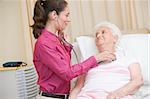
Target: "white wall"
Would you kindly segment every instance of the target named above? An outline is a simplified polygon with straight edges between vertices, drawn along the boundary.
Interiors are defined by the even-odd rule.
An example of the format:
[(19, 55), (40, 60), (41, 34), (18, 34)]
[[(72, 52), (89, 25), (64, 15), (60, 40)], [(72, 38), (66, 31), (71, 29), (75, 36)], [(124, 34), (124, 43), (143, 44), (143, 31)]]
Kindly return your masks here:
[(14, 60), (21, 60), (26, 61), (25, 48), (24, 36), (22, 27), (21, 12), (20, 4), (19, 0), (0, 0), (0, 67), (4, 62)]

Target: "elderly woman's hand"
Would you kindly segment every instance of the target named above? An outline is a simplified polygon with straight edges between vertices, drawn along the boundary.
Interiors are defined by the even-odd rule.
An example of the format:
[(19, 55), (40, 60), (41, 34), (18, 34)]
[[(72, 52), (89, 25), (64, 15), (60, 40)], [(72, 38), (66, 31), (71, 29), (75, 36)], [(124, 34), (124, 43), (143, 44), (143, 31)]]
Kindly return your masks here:
[(77, 95), (73, 93), (70, 93), (69, 98), (67, 99), (76, 99)]
[(106, 99), (120, 99), (120, 97), (115, 93), (109, 93)]

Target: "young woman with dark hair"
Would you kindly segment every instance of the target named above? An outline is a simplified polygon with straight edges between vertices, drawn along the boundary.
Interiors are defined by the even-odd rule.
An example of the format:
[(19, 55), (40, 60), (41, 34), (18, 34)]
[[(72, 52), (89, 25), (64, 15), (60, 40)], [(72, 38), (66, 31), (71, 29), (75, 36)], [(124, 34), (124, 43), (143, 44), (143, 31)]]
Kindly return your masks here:
[(53, 99), (51, 98), (58, 99), (67, 99), (70, 89), (70, 80), (80, 75), (85, 73), (90, 69), (95, 67), (99, 65), (97, 64), (102, 61), (110, 61), (114, 59), (115, 57), (113, 53), (107, 51), (90, 57), (87, 60), (77, 64), (71, 66), (70, 62), (71, 56), (71, 52), (72, 48), (71, 44), (67, 43), (64, 37), (64, 35), (63, 31), (66, 27), (69, 22), (70, 22), (69, 18), (69, 14), (68, 3), (64, 0), (37, 0), (35, 4), (33, 20), (34, 20), (34, 24), (32, 25), (33, 31), (34, 38), (37, 39), (34, 50), (34, 58), (33, 60), (36, 70), (38, 74), (38, 80), (37, 82), (40, 88), (40, 92), (38, 96), (36, 97), (39, 99), (48, 99), (46, 98)]

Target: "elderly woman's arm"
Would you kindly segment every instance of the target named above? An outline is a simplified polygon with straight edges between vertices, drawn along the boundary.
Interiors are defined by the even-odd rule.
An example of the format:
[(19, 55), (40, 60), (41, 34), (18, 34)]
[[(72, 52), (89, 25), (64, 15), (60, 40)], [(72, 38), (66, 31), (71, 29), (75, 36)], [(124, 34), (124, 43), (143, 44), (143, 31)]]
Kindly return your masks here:
[(84, 84), (85, 78), (86, 75), (84, 74), (80, 76), (79, 76), (77, 80), (76, 84), (72, 91), (70, 92), (69, 99), (76, 99), (77, 95), (80, 91)]
[(133, 94), (140, 88), (140, 86), (144, 85), (143, 84), (143, 79), (140, 67), (141, 66), (137, 63), (133, 63), (135, 64), (131, 64), (129, 67), (130, 72), (131, 76), (131, 81), (124, 86), (110, 93), (107, 97), (107, 99), (115, 99), (113, 98), (111, 97), (120, 97), (118, 98)]

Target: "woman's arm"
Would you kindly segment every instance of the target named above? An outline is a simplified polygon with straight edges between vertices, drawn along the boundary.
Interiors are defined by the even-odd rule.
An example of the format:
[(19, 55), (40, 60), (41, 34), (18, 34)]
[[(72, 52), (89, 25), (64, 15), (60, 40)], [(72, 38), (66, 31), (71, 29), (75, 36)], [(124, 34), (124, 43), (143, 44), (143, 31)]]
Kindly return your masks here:
[(79, 93), (84, 84), (85, 79), (86, 75), (87, 74), (82, 74), (84, 75), (79, 76), (77, 80), (76, 84), (72, 91), (70, 92), (69, 99), (76, 99), (77, 94)]
[(108, 95), (107, 99), (113, 99), (109, 97), (115, 96), (116, 97), (121, 97), (126, 96), (132, 94), (134, 94), (140, 87), (141, 86), (143, 85), (143, 79), (141, 71), (140, 66), (138, 63), (134, 63), (134, 64), (129, 65), (129, 69), (131, 76), (131, 81), (122, 87), (112, 92)]

